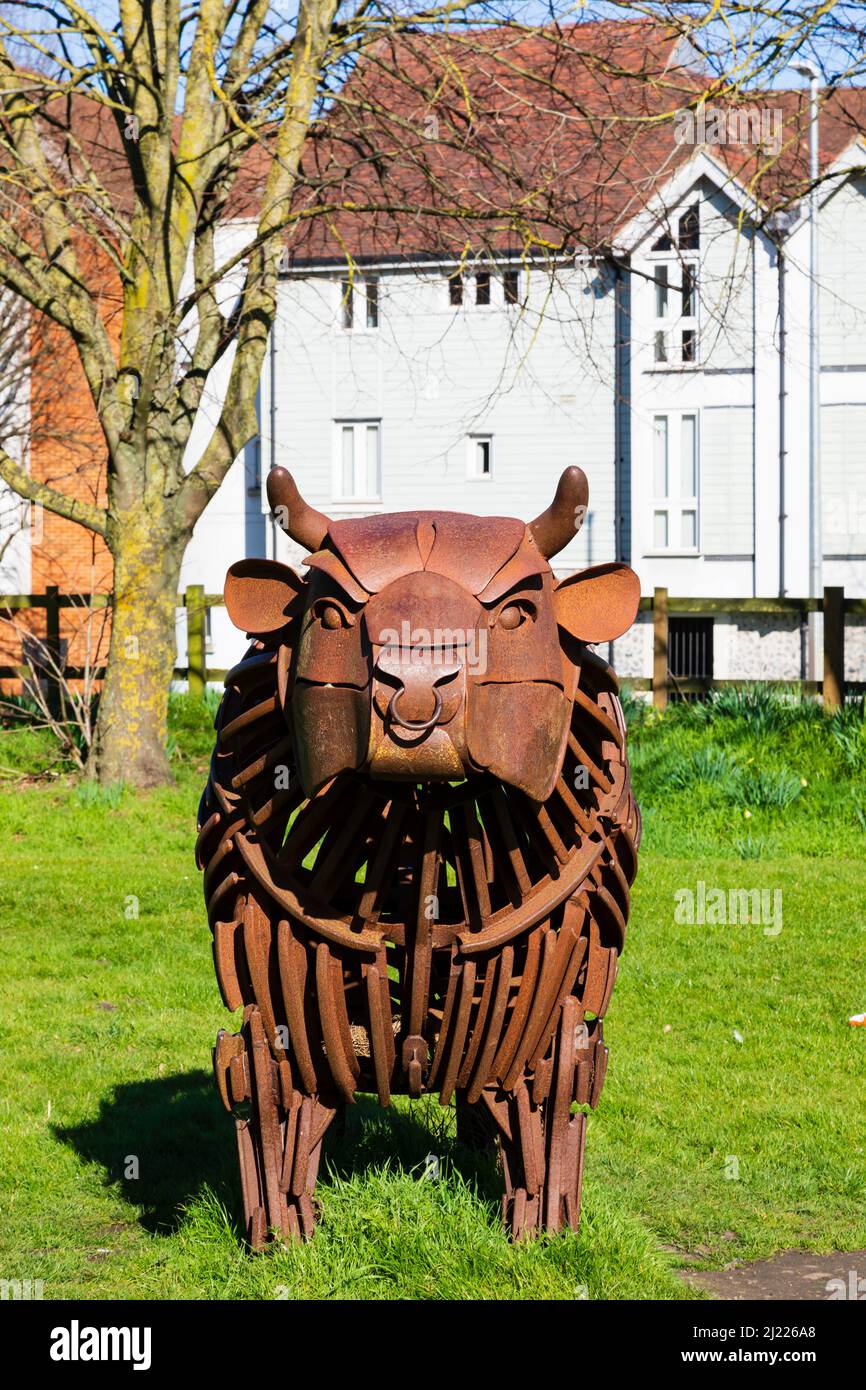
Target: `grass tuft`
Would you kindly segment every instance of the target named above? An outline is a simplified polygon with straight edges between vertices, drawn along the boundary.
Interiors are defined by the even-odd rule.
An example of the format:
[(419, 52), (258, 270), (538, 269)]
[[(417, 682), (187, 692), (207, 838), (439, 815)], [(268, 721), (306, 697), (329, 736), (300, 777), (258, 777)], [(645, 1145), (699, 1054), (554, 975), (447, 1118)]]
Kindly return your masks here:
[(93, 780), (83, 779), (73, 788), (73, 796), (77, 805), (85, 808), (94, 807), (105, 807), (111, 809), (117, 808), (122, 800), (125, 788), (124, 783), (120, 781), (112, 784), (102, 785)]

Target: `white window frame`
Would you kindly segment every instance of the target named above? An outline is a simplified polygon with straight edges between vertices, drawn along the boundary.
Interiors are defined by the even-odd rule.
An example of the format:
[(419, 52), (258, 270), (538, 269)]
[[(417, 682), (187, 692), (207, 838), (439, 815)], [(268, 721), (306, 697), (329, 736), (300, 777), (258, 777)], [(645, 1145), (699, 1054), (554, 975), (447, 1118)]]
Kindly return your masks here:
[[(652, 275), (649, 287), (652, 297), (651, 332), (650, 337), (651, 367), (656, 370), (691, 369), (701, 366), (701, 341), (699, 307), (700, 265), (699, 252), (675, 252), (669, 253), (653, 253), (650, 263)], [(691, 274), (691, 314), (685, 314), (676, 302), (683, 294), (686, 274)], [(659, 313), (659, 282), (662, 275), (667, 276), (666, 312)], [(694, 356), (686, 359), (683, 354), (683, 341), (686, 331), (694, 334)], [(663, 338), (667, 357), (661, 359), (656, 355), (659, 335)]]
[[(452, 313), (487, 313), (502, 306), (515, 307), (519, 304), (519, 299), (513, 304), (505, 300), (504, 287), (504, 276), (502, 268), (493, 264), (489, 265), (482, 264), (470, 269), (448, 271), (443, 277), (445, 284), (448, 311)], [(488, 278), (488, 303), (478, 303), (478, 280), (481, 275)], [(453, 280), (459, 280), (461, 297), (459, 304), (451, 303), (450, 286)], [(518, 271), (518, 297), (520, 292), (520, 280)]]
[[(494, 435), (490, 432), (478, 432), (466, 436), (466, 481), (487, 483), (492, 480), (494, 469)], [(478, 467), (480, 457), (479, 446), (485, 444), (488, 448), (488, 472), (483, 472)]]
[[(696, 556), (700, 554), (700, 412), (697, 408), (655, 409), (651, 422), (651, 497), (649, 543), (644, 554)], [(683, 454), (684, 422), (688, 419), (693, 420), (693, 476), (694, 490), (687, 493), (683, 486)], [(657, 441), (661, 434), (660, 421), (666, 421), (666, 457), (665, 461), (666, 493), (659, 490), (659, 457)], [(694, 514), (694, 545), (684, 544), (684, 516)], [(666, 544), (659, 544), (656, 535), (656, 521), (659, 514), (666, 518)]]
[[(377, 273), (349, 278), (344, 275), (338, 283), (338, 324), (340, 332), (344, 334), (374, 334), (378, 332), (381, 321), (382, 296), (381, 291), (381, 278)], [(376, 283), (376, 325), (371, 325), (368, 321), (368, 292), (367, 288), (370, 283)], [(347, 307), (350, 311), (350, 322), (346, 321)]]
[[(446, 272), (444, 279), (447, 311), (451, 313), (461, 313), (467, 308), (467, 285), (470, 277), (462, 270), (458, 268)], [(459, 302), (455, 303), (451, 301), (451, 282), (459, 282), (460, 296)]]
[[(499, 279), (492, 267), (483, 265), (476, 268), (472, 277), (472, 309), (476, 311), (488, 311), (494, 307), (494, 285)], [(478, 299), (479, 289), (479, 283), (481, 279), (486, 279), (487, 297), (486, 303), (480, 303)]]
[[(364, 327), (366, 332), (378, 332), (381, 313), (381, 283), (379, 275), (369, 275), (364, 277), (362, 283), (363, 289), (360, 297), (362, 302), (361, 306), (364, 314)], [(370, 323), (370, 307), (371, 301), (375, 306), (376, 323)], [(370, 295), (370, 285), (375, 287), (373, 295)]]
[[(674, 243), (669, 250), (651, 250), (648, 259), (651, 276), (649, 284), (652, 331), (650, 337), (651, 367), (656, 370), (689, 370), (701, 366), (701, 336), (700, 327), (701, 223), (700, 202), (685, 208), (672, 219), (678, 228), (694, 205), (698, 210), (698, 248), (683, 248)], [(685, 314), (682, 307), (687, 275), (691, 276), (691, 313)], [(683, 354), (683, 340), (687, 331), (693, 334), (693, 356), (687, 359)], [(659, 288), (663, 276), (667, 284), (664, 310), (660, 313)], [(659, 335), (664, 341), (666, 355), (662, 360), (657, 357)]]
[[(344, 417), (334, 420), (334, 435), (332, 481), (332, 498), (335, 504), (353, 504), (374, 505), (382, 502), (382, 418), (372, 417), (354, 418)], [(367, 429), (376, 428), (376, 479), (379, 487), (374, 492), (367, 487), (362, 492), (357, 486), (360, 476), (360, 462), (363, 458), (365, 482), (369, 483), (367, 468)], [(348, 493), (344, 486), (344, 431), (353, 430), (353, 489)]]

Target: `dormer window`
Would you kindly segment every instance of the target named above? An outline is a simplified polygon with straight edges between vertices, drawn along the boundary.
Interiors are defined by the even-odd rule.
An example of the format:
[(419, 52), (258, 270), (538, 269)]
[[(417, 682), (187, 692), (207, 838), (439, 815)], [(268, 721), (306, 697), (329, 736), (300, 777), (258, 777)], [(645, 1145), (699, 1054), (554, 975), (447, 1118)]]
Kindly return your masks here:
[(698, 286), (698, 256), (700, 245), (700, 212), (698, 204), (693, 204), (677, 220), (676, 246), (668, 233), (657, 239), (652, 248), (653, 266), (653, 328), (652, 337), (654, 364), (675, 366), (696, 364), (699, 359)]
[(680, 251), (700, 250), (700, 223), (699, 204), (694, 204), (679, 218), (678, 227), (678, 243)]
[(700, 204), (694, 203), (677, 220), (677, 238), (672, 238), (670, 232), (666, 232), (656, 240), (652, 247), (653, 253), (670, 253), (677, 249), (681, 251), (696, 251), (700, 249)]

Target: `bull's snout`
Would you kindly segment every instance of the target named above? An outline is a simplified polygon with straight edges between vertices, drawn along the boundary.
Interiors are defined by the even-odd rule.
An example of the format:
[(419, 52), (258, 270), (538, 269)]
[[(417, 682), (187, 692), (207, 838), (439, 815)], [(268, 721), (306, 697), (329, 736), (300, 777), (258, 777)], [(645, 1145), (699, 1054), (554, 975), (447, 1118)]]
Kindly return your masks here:
[(367, 766), (371, 777), (422, 782), (461, 780), (468, 767), (465, 730), (473, 652), (478, 648), (477, 633), (486, 626), (486, 616), (477, 599), (454, 581), (435, 572), (416, 571), (400, 576), (371, 598), (364, 612), (366, 635), (373, 654), (372, 705)]
[(463, 669), (463, 662), (452, 652), (446, 653), (431, 649), (416, 649), (404, 655), (382, 648), (375, 663), (375, 674), (377, 682), (377, 703), (387, 725), (417, 733), (424, 732), (453, 717), (462, 698), (462, 683), (457, 680)]
[(419, 648), (398, 650), (382, 646), (373, 664), (373, 716), (368, 766), (372, 777), (430, 781), (459, 779), (465, 775), (462, 755), (465, 743), (464, 733), (465, 669), (461, 654), (453, 649)]

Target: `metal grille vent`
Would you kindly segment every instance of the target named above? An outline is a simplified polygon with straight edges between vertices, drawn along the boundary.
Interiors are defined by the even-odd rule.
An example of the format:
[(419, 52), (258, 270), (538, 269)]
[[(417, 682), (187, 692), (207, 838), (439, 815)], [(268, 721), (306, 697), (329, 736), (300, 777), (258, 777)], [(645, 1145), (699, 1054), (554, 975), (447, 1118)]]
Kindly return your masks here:
[(669, 622), (668, 656), (670, 673), (676, 680), (711, 680), (713, 676), (713, 618), (672, 618)]

